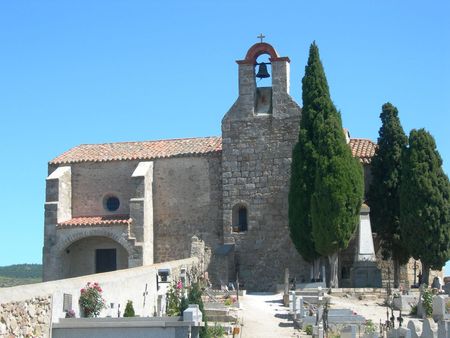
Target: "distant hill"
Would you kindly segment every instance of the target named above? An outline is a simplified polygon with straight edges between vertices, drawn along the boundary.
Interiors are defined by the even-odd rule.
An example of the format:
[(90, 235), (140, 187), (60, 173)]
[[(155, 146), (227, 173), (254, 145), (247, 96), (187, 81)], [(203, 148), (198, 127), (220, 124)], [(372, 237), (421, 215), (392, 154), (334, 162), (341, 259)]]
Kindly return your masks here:
[(7, 287), (26, 284), (37, 283), (42, 281), (42, 264), (17, 264), (13, 265), (0, 267), (0, 287)]

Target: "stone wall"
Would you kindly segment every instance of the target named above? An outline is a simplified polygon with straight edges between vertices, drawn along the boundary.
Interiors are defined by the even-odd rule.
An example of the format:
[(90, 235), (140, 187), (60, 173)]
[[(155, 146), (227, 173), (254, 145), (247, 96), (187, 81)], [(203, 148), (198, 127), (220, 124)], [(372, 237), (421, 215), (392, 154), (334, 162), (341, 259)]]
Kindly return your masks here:
[[(104, 162), (76, 163), (71, 165), (72, 173), (72, 217), (83, 216), (114, 214), (129, 214), (129, 200), (134, 197), (136, 189), (133, 183), (132, 175), (137, 166), (140, 161), (113, 161), (109, 162)], [(116, 211), (112, 212), (108, 211), (105, 207), (105, 197), (112, 195), (119, 197), (120, 205)], [(49, 170), (53, 170), (51, 166)]]
[(154, 186), (153, 190), (154, 202), (154, 226), (155, 262), (161, 262), (190, 257), (191, 237), (196, 236), (204, 241), (209, 252), (222, 242), (222, 222), (221, 201), (222, 197), (221, 164), (221, 154), (208, 155), (210, 156), (161, 159), (154, 162)]
[(14, 301), (0, 304), (0, 337), (12, 338), (15, 337), (50, 337), (51, 307), (51, 296), (39, 296), (20, 301)]
[[(76, 317), (80, 317), (80, 309), (78, 303), (80, 291), (88, 282), (98, 282), (103, 290), (103, 297), (106, 301), (107, 307), (100, 313), (100, 317), (110, 316), (116, 317), (119, 310), (122, 315), (128, 300), (132, 301), (136, 314), (142, 317), (153, 315), (157, 306), (158, 292), (156, 278), (159, 269), (168, 269), (172, 272), (170, 278), (174, 281), (179, 280), (182, 269), (186, 271), (188, 277), (195, 277), (202, 273), (198, 257), (122, 270), (67, 279), (0, 289), (0, 330), (21, 330), (28, 332), (27, 323), (33, 323), (33, 329), (47, 332), (49, 322), (55, 323), (65, 316), (65, 309), (74, 309)], [(14, 335), (20, 337), (19, 333)], [(144, 299), (145, 290), (147, 293)]]
[[(222, 121), (223, 227), (225, 242), (236, 244), (235, 258), (240, 280), (248, 290), (264, 290), (275, 289), (276, 285), (283, 282), (285, 268), (289, 268), (290, 274), (298, 280), (309, 280), (310, 276), (309, 264), (305, 263), (291, 242), (288, 226), (288, 196), (292, 150), (298, 139), (299, 123), (301, 110), (288, 94), (288, 88), (280, 89), (272, 88), (272, 109), (269, 114), (255, 114), (255, 104), (258, 90), (254, 83), (254, 65), (239, 64), (239, 97)], [(233, 232), (233, 210), (239, 205), (247, 207), (248, 230), (240, 233)], [(286, 82), (288, 67), (279, 67), (277, 81)]]

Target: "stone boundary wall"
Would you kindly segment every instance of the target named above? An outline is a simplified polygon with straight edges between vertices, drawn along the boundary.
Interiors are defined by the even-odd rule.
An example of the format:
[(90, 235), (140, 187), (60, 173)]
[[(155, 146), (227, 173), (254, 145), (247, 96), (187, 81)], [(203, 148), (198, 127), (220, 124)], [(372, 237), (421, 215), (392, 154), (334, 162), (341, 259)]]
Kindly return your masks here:
[(50, 337), (51, 307), (51, 296), (42, 296), (20, 301), (6, 303), (0, 304), (0, 337)]
[[(48, 337), (51, 323), (57, 323), (60, 319), (65, 317), (64, 304), (64, 295), (72, 300), (70, 308), (74, 310), (76, 317), (80, 317), (80, 309), (78, 305), (80, 290), (89, 282), (98, 282), (103, 290), (103, 297), (109, 307), (100, 313), (100, 317), (116, 317), (119, 308), (122, 316), (128, 299), (132, 301), (136, 314), (142, 317), (152, 316), (155, 311), (158, 295), (156, 277), (159, 269), (171, 269), (171, 279), (175, 281), (179, 279), (182, 267), (188, 272), (195, 271), (196, 275), (202, 273), (198, 257), (184, 259), (134, 268), (41, 283), (5, 288), (0, 288), (0, 337), (26, 337), (27, 333), (31, 337)], [(145, 301), (143, 294), (147, 290)]]

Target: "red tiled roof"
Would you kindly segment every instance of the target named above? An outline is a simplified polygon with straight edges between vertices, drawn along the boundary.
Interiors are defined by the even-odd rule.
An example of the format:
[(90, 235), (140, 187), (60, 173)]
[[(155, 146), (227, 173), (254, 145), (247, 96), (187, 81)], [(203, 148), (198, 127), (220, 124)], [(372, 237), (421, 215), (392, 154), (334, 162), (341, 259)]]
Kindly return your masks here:
[[(63, 164), (85, 162), (103, 162), (119, 160), (146, 160), (181, 156), (198, 155), (221, 152), (222, 148), (222, 137), (206, 137), (204, 138), (194, 138), (176, 139), (153, 141), (110, 143), (100, 144), (85, 144), (77, 146), (67, 151), (49, 162), (51, 164)], [(349, 144), (351, 148), (353, 156), (359, 157), (362, 163), (369, 164), (375, 152), (376, 144), (368, 139), (351, 138)]]
[(127, 225), (132, 221), (129, 215), (107, 215), (105, 216), (83, 216), (75, 217), (69, 220), (62, 222), (57, 225), (57, 228), (68, 228), (90, 226), (99, 226), (120, 225), (122, 224)]
[(222, 145), (222, 141), (221, 137), (206, 137), (202, 138), (194, 138), (176, 139), (153, 141), (131, 142), (96, 144), (85, 144), (77, 146), (69, 150), (52, 160), (49, 164), (60, 164), (84, 162), (100, 162), (120, 160), (145, 160), (161, 158), (213, 153), (221, 151)]
[(377, 145), (377, 144), (370, 140), (369, 139), (351, 138), (349, 144), (352, 151), (352, 153), (354, 157), (358, 157), (363, 164), (370, 164), (371, 162), (372, 157), (374, 156)]

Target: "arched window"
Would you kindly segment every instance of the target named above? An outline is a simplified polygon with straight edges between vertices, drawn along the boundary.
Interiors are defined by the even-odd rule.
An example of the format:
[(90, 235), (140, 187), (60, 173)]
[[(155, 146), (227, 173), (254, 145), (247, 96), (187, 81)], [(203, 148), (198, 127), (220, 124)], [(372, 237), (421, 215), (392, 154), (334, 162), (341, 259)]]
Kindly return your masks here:
[(238, 204), (233, 207), (232, 220), (233, 232), (244, 232), (248, 230), (248, 213), (246, 205)]

